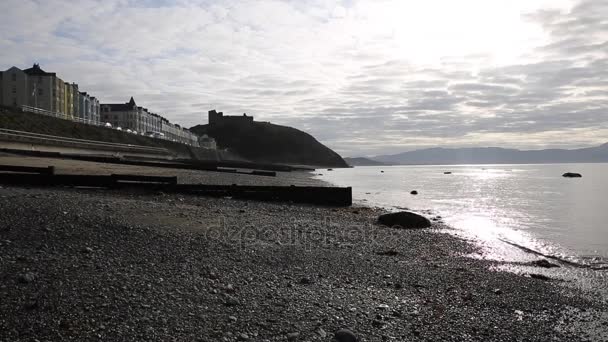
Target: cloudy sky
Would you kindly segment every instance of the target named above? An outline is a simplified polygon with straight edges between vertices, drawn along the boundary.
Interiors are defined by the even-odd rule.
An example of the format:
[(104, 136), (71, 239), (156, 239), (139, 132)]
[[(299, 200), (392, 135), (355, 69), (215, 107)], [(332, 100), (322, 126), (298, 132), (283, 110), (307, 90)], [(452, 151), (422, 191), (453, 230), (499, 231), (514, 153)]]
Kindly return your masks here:
[(38, 61), (44, 70), (58, 73), (63, 80), (79, 83), (81, 88), (106, 102), (126, 102), (131, 95), (141, 105), (187, 127), (207, 121), (206, 111), (215, 108), (229, 114), (251, 113), (256, 119), (297, 127), (310, 133), (345, 156), (386, 154), (433, 146), (498, 146), (528, 148), (588, 146), (608, 142), (608, 0), (216, 0), (76, 0), (3, 0), (0, 15), (0, 70), (14, 66), (25, 68)]

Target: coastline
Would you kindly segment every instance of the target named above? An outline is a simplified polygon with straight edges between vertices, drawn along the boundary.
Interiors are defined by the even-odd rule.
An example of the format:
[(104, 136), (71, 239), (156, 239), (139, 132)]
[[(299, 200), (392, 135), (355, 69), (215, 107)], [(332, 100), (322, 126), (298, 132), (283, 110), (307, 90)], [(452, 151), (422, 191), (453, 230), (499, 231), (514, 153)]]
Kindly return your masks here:
[[(511, 273), (491, 271), (502, 263), (466, 257), (477, 249), (471, 244), (441, 231), (444, 227), (436, 222), (431, 230), (396, 230), (374, 224), (382, 209), (363, 207), (335, 208), (177, 195), (116, 192), (80, 189), (30, 189), (4, 186), (0, 190), (0, 206), (3, 218), (0, 222), (1, 264), (0, 307), (0, 340), (129, 340), (272, 341), (276, 340), (327, 341), (339, 328), (350, 328), (364, 341), (397, 340), (480, 340), (578, 341), (606, 339), (606, 304), (593, 301), (583, 293), (545, 281)], [(307, 173), (294, 173), (268, 182), (313, 182)], [(199, 173), (195, 177), (235, 183), (235, 175)], [(243, 176), (253, 182), (262, 178)]]

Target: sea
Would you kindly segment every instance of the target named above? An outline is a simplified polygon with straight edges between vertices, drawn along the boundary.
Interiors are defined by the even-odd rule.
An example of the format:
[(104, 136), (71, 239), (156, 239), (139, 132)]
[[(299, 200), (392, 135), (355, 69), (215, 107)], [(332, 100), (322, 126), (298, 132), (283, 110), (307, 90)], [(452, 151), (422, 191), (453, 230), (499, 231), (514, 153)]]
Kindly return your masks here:
[[(352, 186), (355, 205), (381, 207), (391, 211), (410, 210), (445, 223), (447, 232), (471, 241), (479, 246), (479, 253), (471, 256), (503, 262), (505, 269), (512, 269), (518, 272), (552, 272), (551, 276), (567, 281), (574, 281), (585, 288), (602, 292), (604, 296), (608, 293), (608, 164), (599, 163), (595, 164), (532, 164), (397, 166), (374, 166), (327, 170), (316, 170), (317, 178), (338, 186)], [(520, 266), (540, 258), (561, 265), (559, 270), (544, 271), (524, 269)], [(561, 176), (568, 171), (582, 174), (582, 178), (566, 178)], [(417, 195), (410, 194), (415, 190)]]

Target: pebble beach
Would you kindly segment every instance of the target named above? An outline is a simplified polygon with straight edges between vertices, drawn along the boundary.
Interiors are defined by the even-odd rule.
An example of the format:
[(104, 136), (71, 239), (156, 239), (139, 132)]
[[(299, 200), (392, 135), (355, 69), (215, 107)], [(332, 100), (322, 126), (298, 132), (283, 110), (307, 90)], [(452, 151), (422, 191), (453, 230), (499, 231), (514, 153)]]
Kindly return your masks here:
[[(477, 247), (446, 232), (440, 222), (427, 230), (397, 230), (376, 223), (383, 209), (362, 207), (336, 208), (157, 193), (64, 188), (0, 187), (0, 341), (314, 341), (349, 340), (337, 331), (345, 328), (361, 341), (605, 341), (608, 337), (607, 305), (551, 277), (495, 271), (502, 263), (468, 257)], [(194, 171), (176, 171), (181, 181), (212, 181), (222, 184), (261, 183), (265, 185), (322, 185), (307, 173), (284, 174), (274, 178)], [(98, 170), (94, 163), (79, 163), (80, 167)], [(161, 171), (143, 168), (138, 172), (154, 175)], [(64, 170), (74, 167), (65, 163)]]

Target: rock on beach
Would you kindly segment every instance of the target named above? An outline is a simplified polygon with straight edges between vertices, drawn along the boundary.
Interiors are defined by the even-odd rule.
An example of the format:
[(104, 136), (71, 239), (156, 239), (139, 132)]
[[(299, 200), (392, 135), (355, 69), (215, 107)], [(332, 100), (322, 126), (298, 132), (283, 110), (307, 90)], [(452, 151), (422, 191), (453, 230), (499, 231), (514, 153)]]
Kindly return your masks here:
[(392, 213), (386, 214), (379, 216), (378, 221), (379, 223), (387, 226), (396, 228), (413, 229), (427, 228), (432, 226), (430, 220), (425, 217), (411, 212), (404, 211), (402, 212)]

